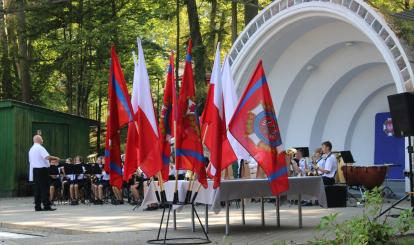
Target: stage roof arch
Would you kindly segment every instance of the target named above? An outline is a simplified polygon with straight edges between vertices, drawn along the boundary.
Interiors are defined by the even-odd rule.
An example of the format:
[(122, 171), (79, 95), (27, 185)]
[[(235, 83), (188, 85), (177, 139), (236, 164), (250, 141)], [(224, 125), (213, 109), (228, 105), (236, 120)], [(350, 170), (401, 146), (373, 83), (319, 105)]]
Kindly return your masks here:
[(276, 0), (270, 4), (254, 18), (239, 36), (229, 53), (229, 57), (238, 95), (242, 93), (257, 62), (262, 59), (277, 112), (283, 141), (286, 146), (308, 146), (313, 150), (324, 140), (331, 140), (336, 150), (352, 150), (356, 158), (363, 164), (371, 164), (374, 160), (374, 119), (376, 113), (388, 111), (386, 95), (413, 90), (413, 72), (408, 58), (399, 40), (382, 16), (366, 3), (359, 0), (323, 0), (319, 1), (289, 0)]

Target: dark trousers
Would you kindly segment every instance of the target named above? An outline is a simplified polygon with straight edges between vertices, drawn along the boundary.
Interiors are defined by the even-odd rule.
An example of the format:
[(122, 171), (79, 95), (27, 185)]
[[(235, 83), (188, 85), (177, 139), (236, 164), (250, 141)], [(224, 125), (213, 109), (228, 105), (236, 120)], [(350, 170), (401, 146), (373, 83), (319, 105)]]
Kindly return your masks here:
[(49, 177), (49, 168), (35, 168), (33, 169), (34, 191), (35, 209), (41, 209), (41, 204), (42, 202), (45, 209), (46, 209), (50, 208), (49, 195), (50, 182)]
[(331, 185), (335, 184), (335, 180), (334, 178), (330, 178), (325, 176), (322, 176), (322, 178), (325, 186), (326, 185)]

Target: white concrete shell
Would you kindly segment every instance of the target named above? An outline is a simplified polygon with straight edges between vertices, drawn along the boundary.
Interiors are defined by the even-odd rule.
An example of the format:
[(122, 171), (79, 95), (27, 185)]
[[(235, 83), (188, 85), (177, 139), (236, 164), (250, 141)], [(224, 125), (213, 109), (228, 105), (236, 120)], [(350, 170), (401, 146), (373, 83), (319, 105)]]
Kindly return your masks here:
[(374, 159), (374, 120), (376, 113), (389, 111), (386, 96), (412, 88), (413, 73), (407, 57), (398, 39), (382, 17), (363, 1), (357, 0), (327, 0), (315, 1), (293, 0), (276, 0), (264, 9), (242, 32), (230, 51), (230, 60), (238, 94), (242, 93), (258, 60), (262, 59), (276, 110), (285, 146), (309, 146), (312, 151), (324, 140), (332, 140), (335, 150), (351, 150), (356, 160), (362, 164), (372, 164)]

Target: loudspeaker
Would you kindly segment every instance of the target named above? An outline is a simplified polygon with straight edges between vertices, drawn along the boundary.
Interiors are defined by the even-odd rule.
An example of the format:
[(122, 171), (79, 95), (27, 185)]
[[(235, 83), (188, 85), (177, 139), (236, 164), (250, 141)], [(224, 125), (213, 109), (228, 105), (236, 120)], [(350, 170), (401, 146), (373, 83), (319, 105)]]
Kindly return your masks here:
[(406, 92), (407, 93), (402, 93), (388, 96), (389, 106), (393, 124), (394, 136), (399, 137), (414, 136), (414, 94)]
[(325, 191), (327, 200), (327, 204), (328, 208), (342, 207), (346, 207), (347, 192), (347, 188), (346, 185), (341, 185), (337, 184), (335, 185), (326, 185), (325, 187)]

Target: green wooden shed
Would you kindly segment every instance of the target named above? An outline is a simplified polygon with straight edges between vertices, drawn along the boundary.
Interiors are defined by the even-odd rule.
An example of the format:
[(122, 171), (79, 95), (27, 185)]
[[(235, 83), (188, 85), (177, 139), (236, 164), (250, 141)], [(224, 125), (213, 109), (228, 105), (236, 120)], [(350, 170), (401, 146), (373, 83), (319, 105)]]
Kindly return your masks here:
[(0, 100), (0, 197), (21, 196), (30, 194), (30, 186), (28, 182), (28, 173), (29, 169), (28, 156), (28, 152), (32, 144), (33, 135), (40, 131), (44, 141), (44, 145), (50, 154), (63, 158), (72, 157), (76, 155), (88, 156), (90, 147), (90, 132), (92, 128), (97, 126), (98, 122), (85, 118), (52, 110), (46, 108), (12, 100)]

